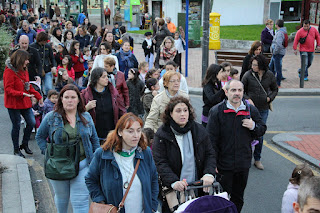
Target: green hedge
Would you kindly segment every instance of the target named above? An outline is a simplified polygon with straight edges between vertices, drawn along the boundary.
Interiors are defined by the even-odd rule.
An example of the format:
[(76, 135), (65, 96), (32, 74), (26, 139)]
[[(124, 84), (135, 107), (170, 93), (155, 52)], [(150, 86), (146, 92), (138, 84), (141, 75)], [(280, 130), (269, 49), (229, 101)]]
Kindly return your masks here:
[(9, 55), (10, 48), (11, 42), (12, 44), (13, 37), (11, 33), (9, 33), (5, 27), (0, 27), (0, 79), (1, 81), (3, 77), (3, 73), (5, 68), (5, 62)]

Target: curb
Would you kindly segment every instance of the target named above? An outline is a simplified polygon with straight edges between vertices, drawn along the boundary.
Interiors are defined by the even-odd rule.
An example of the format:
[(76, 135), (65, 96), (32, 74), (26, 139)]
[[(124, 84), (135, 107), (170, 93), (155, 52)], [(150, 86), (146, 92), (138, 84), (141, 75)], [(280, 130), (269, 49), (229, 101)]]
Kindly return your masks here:
[(287, 141), (300, 141), (302, 140), (294, 135), (319, 135), (320, 133), (320, 132), (295, 132), (293, 133), (283, 133), (275, 135), (272, 139), (272, 142), (282, 148), (286, 150), (297, 157), (307, 162), (313, 166), (317, 168), (319, 168), (320, 161), (295, 148), (284, 142)]
[[(278, 96), (313, 96), (320, 95), (320, 88), (280, 88), (278, 94)], [(203, 89), (201, 88), (189, 87), (189, 94), (196, 95), (202, 95), (202, 93)]]
[(2, 199), (3, 213), (12, 213), (16, 212), (27, 213), (36, 213), (33, 192), (31, 184), (31, 180), (28, 165), (27, 160), (23, 158), (17, 156), (5, 154), (0, 154), (0, 161), (4, 167), (7, 167), (2, 174)]

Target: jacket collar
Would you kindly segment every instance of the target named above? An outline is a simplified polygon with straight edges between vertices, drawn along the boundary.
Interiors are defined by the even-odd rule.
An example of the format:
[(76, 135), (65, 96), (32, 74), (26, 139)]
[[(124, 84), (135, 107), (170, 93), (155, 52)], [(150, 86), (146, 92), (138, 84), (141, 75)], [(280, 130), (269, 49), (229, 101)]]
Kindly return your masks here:
[(248, 116), (250, 115), (250, 111), (249, 107), (244, 99), (243, 99), (241, 103), (241, 104), (238, 109), (240, 110), (236, 111), (234, 108), (230, 108), (228, 107), (229, 105), (228, 100), (224, 100), (224, 113), (236, 113), (236, 116), (241, 116), (239, 115)]
[[(115, 160), (115, 158), (112, 151), (108, 150), (107, 151), (103, 151), (102, 154), (101, 158), (107, 160)], [(138, 159), (144, 159), (144, 155), (141, 147), (138, 147), (135, 151), (135, 158)]]

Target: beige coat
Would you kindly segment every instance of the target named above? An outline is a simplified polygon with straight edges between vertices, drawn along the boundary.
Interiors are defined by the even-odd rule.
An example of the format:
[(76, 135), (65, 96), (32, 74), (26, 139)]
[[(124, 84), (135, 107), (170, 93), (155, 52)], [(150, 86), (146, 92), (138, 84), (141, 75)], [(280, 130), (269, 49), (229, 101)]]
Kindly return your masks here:
[[(158, 128), (162, 125), (161, 116), (161, 115), (165, 110), (166, 105), (169, 103), (170, 99), (167, 95), (165, 90), (163, 91), (154, 97), (151, 106), (150, 111), (147, 118), (145, 123), (144, 128), (150, 128), (154, 130), (154, 132), (157, 132)], [(184, 97), (189, 98), (187, 93), (183, 91), (179, 90), (179, 95), (183, 96)]]

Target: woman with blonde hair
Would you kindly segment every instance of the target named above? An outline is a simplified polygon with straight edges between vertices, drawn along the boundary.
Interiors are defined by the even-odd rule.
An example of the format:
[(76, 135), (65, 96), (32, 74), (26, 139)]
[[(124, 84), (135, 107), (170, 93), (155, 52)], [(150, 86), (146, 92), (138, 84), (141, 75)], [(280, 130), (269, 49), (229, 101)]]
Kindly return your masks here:
[(175, 58), (177, 54), (177, 51), (175, 45), (174, 40), (171, 36), (167, 36), (163, 41), (160, 47), (159, 59), (159, 63), (160, 67), (161, 67), (165, 66), (168, 61), (174, 61)]
[(150, 128), (154, 130), (155, 133), (162, 124), (161, 118), (160, 118), (162, 113), (164, 112), (166, 106), (169, 102), (171, 98), (178, 96), (182, 96), (188, 98), (188, 94), (185, 92), (181, 90), (179, 90), (180, 86), (181, 74), (178, 72), (172, 71), (168, 71), (164, 74), (163, 79), (163, 83), (165, 90), (161, 92), (153, 98), (153, 99), (148, 117), (146, 119), (145, 128)]
[(261, 41), (263, 45), (262, 51), (265, 53), (270, 53), (270, 49), (272, 42), (273, 38), (275, 34), (273, 29), (273, 25), (274, 23), (272, 19), (268, 19), (265, 24), (267, 25), (261, 33)]

